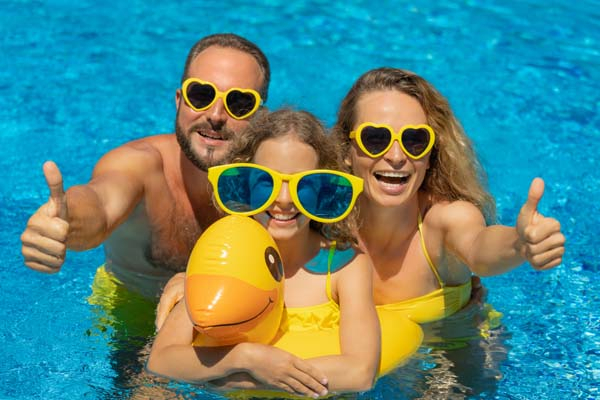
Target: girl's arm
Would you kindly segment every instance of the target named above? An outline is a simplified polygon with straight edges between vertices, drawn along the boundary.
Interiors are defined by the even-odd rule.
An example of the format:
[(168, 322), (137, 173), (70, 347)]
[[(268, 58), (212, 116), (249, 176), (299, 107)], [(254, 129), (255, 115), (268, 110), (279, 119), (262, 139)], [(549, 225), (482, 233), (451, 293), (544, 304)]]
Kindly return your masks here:
[(445, 232), (445, 245), (468, 265), (475, 274), (483, 276), (497, 275), (508, 271), (527, 261), (536, 269), (543, 270), (557, 266), (561, 263), (564, 250), (565, 237), (560, 230), (560, 224), (556, 219), (542, 216), (537, 210), (537, 206), (543, 194), (544, 188), (543, 180), (537, 178), (532, 182), (527, 200), (521, 209), (515, 227), (500, 225), (486, 226), (484, 218), (480, 211), (472, 204), (460, 201), (454, 202), (444, 206), (442, 221), (442, 228)]
[(185, 276), (186, 276), (185, 272), (180, 272), (172, 276), (163, 289), (156, 311), (155, 326), (157, 332), (161, 329), (167, 317), (173, 308), (179, 301), (183, 299), (184, 295)]
[(235, 367), (242, 364), (243, 360), (233, 351), (233, 346), (228, 346), (209, 348), (197, 348), (192, 345), (195, 330), (186, 310), (185, 302), (179, 302), (168, 316), (162, 328), (158, 333), (152, 347), (147, 364), (147, 369), (156, 374), (180, 380), (196, 383), (203, 382), (223, 377), (233, 373), (242, 371), (242, 367)]
[[(260, 387), (253, 380), (262, 383), (262, 388), (277, 389), (307, 396), (325, 395), (327, 391), (321, 382), (326, 383), (326, 378), (322, 373), (305, 361), (284, 351), (271, 346), (254, 343), (241, 343), (233, 346), (213, 347), (194, 347), (192, 343), (194, 338), (194, 327), (187, 313), (185, 302), (179, 302), (173, 309), (155, 338), (147, 364), (147, 369), (156, 374), (179, 380), (196, 383), (218, 380), (220, 386), (231, 388), (236, 387), (246, 388), (255, 386)], [(253, 379), (246, 381), (239, 378), (240, 373), (248, 373)], [(231, 384), (227, 385), (227, 377), (233, 375)], [(239, 387), (235, 385), (239, 379)]]
[(356, 256), (353, 261), (341, 270), (337, 279), (337, 290), (341, 314), (340, 323), (340, 336), (341, 354), (334, 356), (325, 356), (308, 360), (315, 366), (326, 374), (329, 379), (329, 390), (333, 392), (348, 391), (366, 391), (372, 387), (379, 366), (381, 337), (379, 323), (373, 299), (372, 276), (372, 265), (368, 256), (361, 253)]

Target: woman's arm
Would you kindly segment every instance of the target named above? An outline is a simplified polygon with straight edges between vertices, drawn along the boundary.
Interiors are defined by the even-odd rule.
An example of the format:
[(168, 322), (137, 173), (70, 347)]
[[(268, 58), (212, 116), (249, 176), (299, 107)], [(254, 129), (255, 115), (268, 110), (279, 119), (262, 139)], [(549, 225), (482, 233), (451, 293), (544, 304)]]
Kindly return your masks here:
[(521, 209), (515, 227), (500, 225), (486, 226), (484, 218), (480, 211), (472, 204), (460, 201), (454, 202), (444, 206), (442, 223), (445, 234), (445, 243), (448, 248), (468, 265), (474, 273), (483, 276), (497, 275), (508, 271), (527, 261), (536, 269), (543, 270), (557, 266), (561, 263), (564, 250), (565, 237), (560, 230), (560, 224), (556, 219), (542, 216), (537, 210), (537, 206), (543, 194), (544, 189), (542, 180), (538, 178), (532, 182), (527, 200)]
[(340, 323), (340, 336), (341, 354), (334, 356), (326, 356), (308, 360), (329, 377), (329, 390), (333, 392), (352, 391), (365, 391), (372, 388), (379, 365), (380, 356), (381, 336), (379, 322), (373, 300), (372, 275), (372, 266), (369, 257), (364, 254), (359, 254), (354, 260), (338, 273), (337, 284), (337, 290), (341, 314)]

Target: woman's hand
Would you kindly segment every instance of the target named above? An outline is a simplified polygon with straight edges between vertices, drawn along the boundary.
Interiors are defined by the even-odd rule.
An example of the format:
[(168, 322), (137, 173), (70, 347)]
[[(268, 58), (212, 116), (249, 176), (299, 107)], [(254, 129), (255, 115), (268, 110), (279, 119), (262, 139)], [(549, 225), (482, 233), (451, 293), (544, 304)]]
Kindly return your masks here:
[(560, 223), (555, 219), (550, 217), (546, 217), (537, 211), (538, 204), (544, 192), (544, 180), (537, 178), (532, 181), (529, 191), (528, 199), (521, 209), (517, 221), (516, 229), (520, 240), (520, 253), (531, 265), (535, 270), (546, 270), (557, 266), (561, 264), (564, 251), (565, 238), (561, 231)]
[(167, 317), (173, 308), (184, 296), (185, 272), (175, 274), (168, 282), (163, 290), (158, 306), (157, 306), (155, 322), (156, 330), (158, 332), (164, 323)]

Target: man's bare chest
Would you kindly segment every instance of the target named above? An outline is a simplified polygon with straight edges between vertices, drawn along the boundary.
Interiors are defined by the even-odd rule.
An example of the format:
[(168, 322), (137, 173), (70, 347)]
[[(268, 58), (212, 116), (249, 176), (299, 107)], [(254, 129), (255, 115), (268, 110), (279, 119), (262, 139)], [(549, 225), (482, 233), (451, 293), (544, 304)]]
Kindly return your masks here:
[(178, 272), (184, 271), (186, 267), (188, 258), (195, 243), (202, 233), (203, 230), (193, 213), (182, 208), (172, 207), (166, 215), (162, 215), (158, 218), (151, 219), (150, 229), (151, 229), (150, 241), (147, 257), (151, 263), (157, 267), (164, 268)]

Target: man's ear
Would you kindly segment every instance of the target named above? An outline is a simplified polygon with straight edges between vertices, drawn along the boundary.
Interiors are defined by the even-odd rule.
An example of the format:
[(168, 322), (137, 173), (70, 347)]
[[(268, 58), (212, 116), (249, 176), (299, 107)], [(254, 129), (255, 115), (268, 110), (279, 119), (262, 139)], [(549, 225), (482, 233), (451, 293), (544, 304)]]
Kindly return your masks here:
[(176, 91), (175, 98), (176, 105), (176, 109), (180, 109), (179, 108), (180, 101), (182, 96), (181, 89), (177, 89)]

